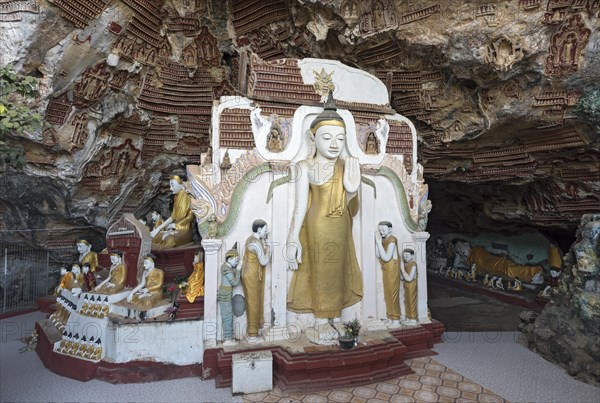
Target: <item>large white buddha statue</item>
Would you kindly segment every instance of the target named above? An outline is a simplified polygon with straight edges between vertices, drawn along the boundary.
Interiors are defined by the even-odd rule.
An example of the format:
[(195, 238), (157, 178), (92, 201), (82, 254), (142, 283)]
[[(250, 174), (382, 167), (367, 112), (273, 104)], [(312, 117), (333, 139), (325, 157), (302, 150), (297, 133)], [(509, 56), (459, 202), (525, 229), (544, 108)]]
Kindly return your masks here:
[(299, 176), (296, 181), (296, 203), (286, 248), (288, 255), (289, 269), (294, 271), (288, 295), (287, 310), (299, 313), (313, 313), (316, 319), (316, 325), (307, 335), (311, 341), (321, 344), (337, 344), (338, 331), (331, 326), (338, 326), (342, 309), (352, 306), (362, 299), (363, 291), (362, 277), (356, 256), (352, 232), (352, 218), (358, 211), (359, 203), (357, 195), (361, 180), (359, 158), (348, 156), (342, 159), (346, 146), (346, 128), (343, 118), (337, 113), (331, 92), (322, 112), (316, 117), (310, 126), (316, 148), (314, 155), (299, 162)]

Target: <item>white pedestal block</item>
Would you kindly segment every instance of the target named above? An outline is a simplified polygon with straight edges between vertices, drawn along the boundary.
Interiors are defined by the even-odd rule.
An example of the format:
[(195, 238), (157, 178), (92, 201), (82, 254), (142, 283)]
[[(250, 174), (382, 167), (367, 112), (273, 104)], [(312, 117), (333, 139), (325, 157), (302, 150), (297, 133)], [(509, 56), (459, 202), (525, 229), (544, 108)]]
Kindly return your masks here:
[(246, 394), (270, 391), (273, 387), (273, 372), (272, 355), (270, 351), (257, 351), (257, 352), (237, 354), (233, 354), (232, 359), (232, 393), (244, 393)]

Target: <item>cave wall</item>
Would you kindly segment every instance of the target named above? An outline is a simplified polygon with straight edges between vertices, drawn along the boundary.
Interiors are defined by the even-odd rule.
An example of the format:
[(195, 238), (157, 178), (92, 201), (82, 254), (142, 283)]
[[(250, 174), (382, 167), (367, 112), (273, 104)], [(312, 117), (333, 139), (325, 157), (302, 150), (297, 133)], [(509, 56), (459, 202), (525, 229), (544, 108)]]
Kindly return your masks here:
[[(4, 228), (44, 230), (45, 236), (0, 233), (0, 241), (20, 240), (50, 248), (72, 248), (76, 236), (92, 236), (101, 249), (103, 230), (125, 211), (144, 217), (153, 208), (166, 213), (167, 177), (174, 172), (183, 173), (185, 164), (198, 163), (209, 144), (212, 101), (223, 95), (247, 95), (247, 63), (253, 56), (268, 60), (309, 57), (333, 58), (375, 74), (388, 86), (392, 107), (416, 123), (420, 144), (419, 155), (434, 207), (429, 221), (431, 233), (493, 231), (509, 234), (536, 230), (567, 245), (582, 214), (600, 210), (600, 156), (596, 126), (573, 113), (579, 98), (596, 85), (600, 76), (600, 3), (594, 0), (421, 1), (387, 0), (226, 0), (56, 0), (42, 1), (12, 0), (0, 2), (0, 64), (13, 64), (18, 71), (40, 77), (40, 98), (35, 100), (47, 123), (43, 130), (15, 138), (27, 149), (28, 164), (21, 174), (5, 173), (1, 180), (0, 209)], [(17, 189), (32, 189), (29, 204), (19, 203)]]
[(519, 341), (548, 360), (565, 368), (569, 374), (585, 382), (600, 385), (600, 328), (597, 321), (600, 316), (600, 214), (582, 216), (575, 242), (564, 258), (565, 265), (559, 286), (552, 291), (551, 299), (539, 315), (531, 311), (521, 313), (522, 323), (519, 328), (522, 332)]

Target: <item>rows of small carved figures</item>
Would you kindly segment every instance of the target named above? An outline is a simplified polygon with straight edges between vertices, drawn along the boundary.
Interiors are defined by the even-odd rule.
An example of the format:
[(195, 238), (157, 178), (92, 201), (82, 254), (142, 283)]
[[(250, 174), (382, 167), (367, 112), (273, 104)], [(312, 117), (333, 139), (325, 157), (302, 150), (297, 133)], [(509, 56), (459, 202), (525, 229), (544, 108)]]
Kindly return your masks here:
[(109, 306), (108, 297), (105, 295), (103, 300), (101, 295), (93, 296), (95, 295), (83, 294), (83, 303), (79, 313), (87, 316), (101, 318), (105, 317), (109, 311)]
[[(491, 276), (487, 274), (483, 277), (482, 282), (483, 286), (492, 289), (500, 290), (523, 291), (523, 283), (516, 277), (513, 279), (505, 279), (501, 276)], [(463, 280), (468, 282), (477, 283), (477, 268), (476, 264), (473, 264), (470, 270), (453, 268), (446, 268), (448, 269), (441, 268), (439, 272), (447, 278), (451, 278), (457, 280)]]
[(80, 338), (79, 334), (68, 333), (64, 331), (59, 345), (56, 349), (57, 352), (68, 355), (93, 360), (100, 360), (102, 353), (102, 343), (100, 338), (94, 341), (94, 336), (92, 336), (88, 339), (84, 336)]
[(65, 327), (70, 314), (76, 311), (77, 307), (75, 303), (74, 303), (60, 293), (57, 297), (57, 310), (50, 316), (49, 320), (59, 331), (63, 331)]

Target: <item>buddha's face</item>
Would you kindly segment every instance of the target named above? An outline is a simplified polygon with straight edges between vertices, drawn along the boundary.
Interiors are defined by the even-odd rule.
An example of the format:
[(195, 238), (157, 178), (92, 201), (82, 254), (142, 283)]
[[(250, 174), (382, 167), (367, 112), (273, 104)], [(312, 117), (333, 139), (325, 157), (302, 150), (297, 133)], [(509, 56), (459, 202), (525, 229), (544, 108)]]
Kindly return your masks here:
[(77, 249), (79, 253), (85, 253), (89, 251), (90, 247), (84, 243), (83, 242), (79, 242), (78, 244), (77, 242)]
[(259, 238), (264, 239), (267, 237), (268, 233), (268, 226), (266, 225), (257, 230), (257, 236), (258, 234)]
[(173, 179), (171, 179), (170, 182), (170, 189), (173, 193), (177, 193), (183, 189), (183, 186), (177, 180)]
[(232, 267), (236, 267), (239, 262), (239, 258), (240, 257), (236, 256), (228, 259), (227, 261), (231, 266)]
[(67, 269), (63, 267), (64, 268), (61, 268), (60, 272), (61, 276), (63, 276), (67, 273)]
[(149, 259), (145, 259), (143, 262), (144, 269), (146, 270), (150, 270), (154, 268), (154, 264), (153, 260)]
[(121, 262), (121, 257), (115, 254), (111, 254), (110, 257), (111, 263), (113, 264), (117, 264)]
[(72, 273), (77, 274), (79, 274), (81, 271), (80, 267), (77, 265), (73, 265), (72, 268)]
[(388, 236), (391, 232), (391, 228), (390, 228), (386, 225), (379, 225), (378, 228), (380, 235), (384, 238)]
[(86, 274), (89, 272), (90, 268), (90, 267), (86, 265), (84, 266), (83, 267), (83, 273)]
[(413, 258), (413, 254), (409, 252), (403, 252), (402, 255), (403, 261), (406, 263), (412, 260)]
[(328, 159), (335, 159), (339, 157), (345, 145), (345, 127), (325, 125), (320, 127), (319, 127), (315, 134), (315, 143), (318, 153)]
[(156, 212), (152, 212), (151, 214), (151, 218), (153, 221), (157, 221), (159, 219), (160, 215)]

